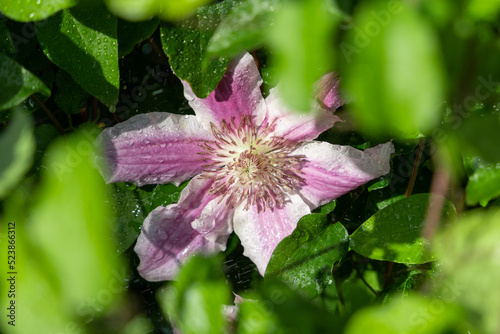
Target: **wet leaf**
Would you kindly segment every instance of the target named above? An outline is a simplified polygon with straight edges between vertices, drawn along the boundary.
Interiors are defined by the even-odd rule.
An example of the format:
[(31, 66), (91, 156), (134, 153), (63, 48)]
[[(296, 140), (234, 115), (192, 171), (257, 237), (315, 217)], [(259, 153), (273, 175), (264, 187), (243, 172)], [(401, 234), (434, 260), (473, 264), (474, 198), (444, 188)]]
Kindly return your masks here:
[(229, 59), (223, 58), (213, 58), (206, 62), (204, 60), (207, 50), (209, 41), (218, 25), (237, 1), (229, 0), (199, 9), (196, 14), (177, 25), (166, 25), (161, 27), (161, 37), (163, 49), (169, 58), (170, 64), (173, 70), (178, 77), (189, 82), (195, 94), (199, 97), (203, 98), (208, 96), (216, 87), (225, 72)]
[(0, 110), (3, 110), (11, 108), (21, 103), (33, 93), (40, 93), (46, 96), (50, 96), (50, 90), (41, 80), (18, 63), (4, 54), (0, 53), (0, 80), (2, 83), (2, 88), (0, 91)]
[(148, 214), (158, 206), (165, 206), (177, 202), (181, 192), (188, 183), (187, 181), (178, 187), (172, 184), (149, 186), (138, 188), (133, 185), (122, 183), (116, 184), (112, 184), (108, 186), (115, 214), (114, 234), (118, 244), (118, 250), (122, 252), (128, 249), (136, 239), (140, 232), (140, 228)]
[(334, 263), (343, 259), (348, 249), (348, 234), (346, 230), (340, 223), (332, 224), (328, 220), (325, 214), (311, 214), (301, 218), (294, 232), (280, 242), (274, 251), (266, 270), (266, 277), (277, 276), (292, 287), (308, 297), (313, 298), (322, 292), (326, 285), (331, 284), (332, 280), (332, 268)]
[(65, 10), (44, 21), (36, 23), (37, 36), (43, 51), (50, 60), (70, 74), (75, 81), (88, 93), (96, 97), (113, 112), (118, 99), (119, 85), (117, 31), (117, 18), (111, 14), (104, 8), (97, 10), (93, 7), (78, 6), (69, 10)]
[(261, 46), (268, 41), (268, 32), (273, 20), (275, 14), (283, 5), (284, 0), (249, 0), (235, 6), (227, 16), (223, 19), (211, 38), (207, 49), (207, 53), (205, 57), (209, 58), (215, 56), (230, 57), (236, 55), (244, 50), (249, 50)]
[[(426, 215), (428, 207), (436, 200), (431, 194), (417, 194), (401, 200), (387, 206), (376, 213), (361, 225), (350, 237), (350, 248), (359, 254), (372, 259), (410, 264), (419, 264), (428, 262), (436, 259), (429, 249), (429, 242), (422, 237), (422, 231), (425, 224)], [(453, 204), (444, 198), (441, 220), (452, 219), (457, 215)]]
[(147, 38), (153, 34), (157, 28), (159, 24), (159, 19), (152, 19), (147, 21), (141, 22), (129, 22), (124, 20), (118, 19), (118, 46), (119, 56), (122, 57), (128, 54), (133, 50), (134, 46)]

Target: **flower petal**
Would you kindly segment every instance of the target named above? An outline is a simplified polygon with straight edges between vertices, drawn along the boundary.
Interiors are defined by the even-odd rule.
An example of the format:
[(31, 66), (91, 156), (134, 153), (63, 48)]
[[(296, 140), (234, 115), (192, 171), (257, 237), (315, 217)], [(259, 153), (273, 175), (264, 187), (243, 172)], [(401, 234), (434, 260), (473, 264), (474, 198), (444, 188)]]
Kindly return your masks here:
[(215, 198), (206, 205), (199, 217), (194, 220), (191, 224), (191, 227), (210, 241), (221, 245), (225, 245), (227, 240), (233, 229), (233, 223), (232, 223), (234, 211), (233, 209), (228, 208), (225, 201), (219, 202), (219, 198)]
[(340, 119), (330, 111), (322, 108), (317, 108), (309, 113), (297, 112), (292, 110), (282, 102), (276, 87), (270, 90), (269, 96), (265, 100), (267, 105), (268, 115), (267, 121), (274, 126), (274, 130), (273, 135), (285, 138), (295, 142), (307, 141), (315, 139), (319, 134), (332, 127)]
[(301, 146), (292, 153), (295, 155), (305, 155), (308, 161), (302, 169), (303, 174), (300, 175), (305, 179), (306, 185), (302, 186), (300, 194), (310, 206), (311, 210), (321, 205), (325, 204), (342, 195), (373, 179), (386, 174), (390, 171), (390, 156), (395, 151), (392, 143), (390, 142), (362, 151), (356, 149), (349, 146), (332, 145), (331, 143), (312, 141)]
[(144, 223), (134, 249), (141, 261), (137, 271), (146, 279), (152, 281), (171, 280), (177, 272), (181, 263), (195, 253), (208, 253), (225, 249), (225, 242), (217, 244), (208, 240), (191, 227), (191, 223), (199, 216), (205, 207), (214, 198), (207, 193), (213, 181), (197, 178), (192, 180), (182, 192), (179, 202), (165, 207), (158, 207), (149, 214)]
[(235, 210), (234, 217), (234, 230), (239, 237), (244, 248), (244, 255), (250, 258), (256, 264), (261, 275), (264, 275), (269, 260), (276, 246), (284, 238), (292, 233), (301, 217), (310, 213), (308, 205), (304, 203), (300, 196), (293, 194), (290, 199), (282, 209), (269, 210), (258, 212), (256, 206), (252, 206), (248, 211), (240, 207)]
[(101, 155), (98, 159), (102, 161), (100, 169), (107, 183), (116, 182), (132, 182), (140, 186), (144, 184), (165, 183), (172, 182), (178, 185), (182, 182), (200, 173), (205, 162), (200, 160), (201, 156), (196, 153), (202, 151), (198, 145), (202, 140), (213, 140), (212, 134), (205, 130), (197, 121), (195, 116), (189, 115), (177, 115), (164, 112), (153, 112), (135, 116), (124, 122), (120, 123), (113, 127), (105, 129), (99, 136), (96, 143), (102, 147)]
[(342, 105), (342, 101), (340, 97), (339, 88), (339, 81), (336, 76), (333, 72), (332, 72), (325, 75), (319, 80), (318, 85), (319, 92), (316, 97), (321, 108), (327, 111), (334, 111)]
[(240, 56), (231, 60), (225, 74), (214, 91), (205, 99), (198, 98), (193, 92), (188, 82), (182, 81), (184, 88), (184, 95), (195, 112), (200, 122), (204, 125), (206, 129), (211, 129), (210, 122), (214, 123), (216, 126), (220, 126), (222, 120), (230, 121), (233, 116), (238, 125), (242, 115), (247, 114), (255, 117), (255, 124), (259, 124), (265, 116), (265, 104), (260, 89), (262, 83), (262, 79), (253, 59), (249, 53), (245, 53)]

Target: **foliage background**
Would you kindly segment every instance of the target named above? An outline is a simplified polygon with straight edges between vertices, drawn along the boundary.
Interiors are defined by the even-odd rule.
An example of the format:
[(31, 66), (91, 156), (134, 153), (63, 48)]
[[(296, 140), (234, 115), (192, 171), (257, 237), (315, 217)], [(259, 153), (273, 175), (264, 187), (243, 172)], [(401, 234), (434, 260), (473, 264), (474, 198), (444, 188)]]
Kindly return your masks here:
[[(298, 0), (226, 0), (222, 1), (128, 0), (3, 0), (0, 5), (0, 119), (1, 279), (2, 331), (8, 333), (171, 333), (174, 327), (189, 333), (498, 333), (500, 308), (500, 218), (499, 27), (499, 0), (402, 0), (398, 1)], [(193, 113), (184, 98), (178, 76), (190, 82), (199, 97), (207, 96), (217, 85), (231, 56), (250, 50), (259, 65), (264, 81), (263, 94), (277, 83), (284, 100), (297, 111), (307, 112), (316, 82), (324, 72), (337, 71), (345, 103), (337, 113), (344, 121), (320, 136), (321, 140), (363, 149), (391, 139), (396, 147), (391, 173), (353, 191), (300, 220), (297, 229), (276, 248), (264, 278), (259, 276), (234, 234), (225, 253), (210, 259), (194, 257), (182, 270), (177, 281), (160, 283), (145, 282), (136, 271), (138, 260), (132, 249), (144, 218), (156, 207), (177, 201), (182, 188), (170, 184), (139, 187), (128, 184), (105, 184), (93, 165), (93, 141), (101, 130), (142, 112), (161, 111), (184, 114)], [(15, 298), (10, 297), (10, 271), (16, 271)], [(8, 324), (12, 299), (16, 308), (16, 327)], [(236, 317), (233, 292), (243, 296)], [(7, 256), (15, 249), (15, 263)]]

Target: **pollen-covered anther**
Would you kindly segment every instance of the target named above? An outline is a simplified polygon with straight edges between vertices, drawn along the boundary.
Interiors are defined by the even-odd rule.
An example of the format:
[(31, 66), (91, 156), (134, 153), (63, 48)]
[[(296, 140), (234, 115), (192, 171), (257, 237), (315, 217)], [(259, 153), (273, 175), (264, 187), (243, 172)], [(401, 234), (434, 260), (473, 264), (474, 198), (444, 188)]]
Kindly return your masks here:
[(272, 210), (283, 207), (287, 199), (286, 192), (298, 187), (304, 182), (301, 169), (306, 160), (304, 156), (294, 156), (290, 154), (296, 146), (285, 139), (269, 135), (272, 127), (268, 124), (262, 127), (253, 126), (250, 116), (246, 115), (241, 118), (240, 124), (236, 125), (233, 117), (229, 122), (223, 120), (219, 128), (211, 123), (211, 128), (215, 141), (208, 141), (199, 146), (204, 150), (200, 153), (208, 163), (202, 167), (206, 169), (201, 177), (214, 180), (209, 192), (213, 195), (220, 196), (219, 203), (225, 200), (228, 207), (236, 207), (244, 202), (244, 209), (248, 210), (251, 206), (256, 206), (258, 211)]

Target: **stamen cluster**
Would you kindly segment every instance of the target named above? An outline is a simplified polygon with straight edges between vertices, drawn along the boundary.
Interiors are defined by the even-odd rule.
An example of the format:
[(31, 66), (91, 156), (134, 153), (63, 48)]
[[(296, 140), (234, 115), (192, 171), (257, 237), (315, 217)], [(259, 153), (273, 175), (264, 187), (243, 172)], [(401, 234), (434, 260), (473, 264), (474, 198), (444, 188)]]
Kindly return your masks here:
[(257, 206), (258, 212), (276, 208), (282, 208), (287, 200), (286, 193), (301, 186), (305, 180), (300, 176), (302, 167), (306, 160), (304, 156), (296, 156), (290, 155), (296, 145), (288, 140), (280, 137), (273, 136), (273, 125), (266, 122), (265, 126), (255, 127), (249, 115), (244, 115), (237, 126), (233, 116), (229, 122), (222, 120), (220, 128), (211, 123), (211, 128), (215, 141), (205, 141), (200, 147), (204, 150), (198, 153), (206, 157), (201, 159), (208, 163), (203, 166), (204, 171), (201, 177), (213, 179), (213, 183), (209, 193), (220, 197), (219, 203), (226, 199), (226, 206), (233, 208), (240, 204), (245, 203), (244, 209), (248, 210), (253, 205)]

